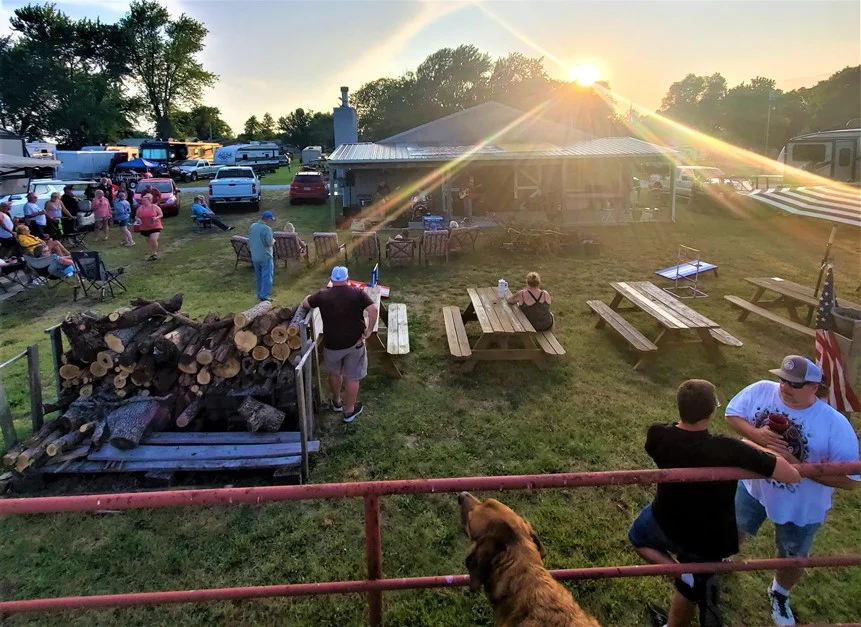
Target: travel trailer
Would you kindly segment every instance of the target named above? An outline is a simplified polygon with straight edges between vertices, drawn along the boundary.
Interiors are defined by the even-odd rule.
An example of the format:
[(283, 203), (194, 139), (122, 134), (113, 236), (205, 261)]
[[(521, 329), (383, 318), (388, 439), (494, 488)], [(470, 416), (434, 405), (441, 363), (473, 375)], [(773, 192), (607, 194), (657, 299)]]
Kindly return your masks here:
[(216, 150), (220, 148), (222, 144), (210, 142), (190, 142), (173, 139), (166, 140), (149, 140), (140, 144), (139, 156), (148, 161), (160, 164), (169, 164), (190, 159), (203, 159), (212, 161)]
[(220, 166), (249, 166), (258, 171), (264, 171), (275, 172), (281, 164), (280, 157), (280, 147), (274, 142), (255, 142), (244, 144), (239, 144), (221, 147), (216, 151), (213, 163)]
[[(778, 161), (802, 170), (841, 182), (858, 183), (861, 178), (861, 129), (838, 129), (807, 134), (790, 139), (778, 156)], [(784, 177), (791, 180), (791, 174)]]

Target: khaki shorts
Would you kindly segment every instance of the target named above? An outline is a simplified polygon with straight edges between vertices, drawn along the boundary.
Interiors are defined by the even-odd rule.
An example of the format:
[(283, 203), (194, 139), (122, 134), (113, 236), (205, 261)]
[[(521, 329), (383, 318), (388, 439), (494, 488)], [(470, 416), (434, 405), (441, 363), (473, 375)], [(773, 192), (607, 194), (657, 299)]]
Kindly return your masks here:
[(368, 358), (365, 343), (362, 341), (360, 345), (340, 350), (333, 350), (325, 348), (323, 352), (324, 362), (329, 373), (345, 377), (347, 380), (356, 381), (362, 380), (367, 374)]

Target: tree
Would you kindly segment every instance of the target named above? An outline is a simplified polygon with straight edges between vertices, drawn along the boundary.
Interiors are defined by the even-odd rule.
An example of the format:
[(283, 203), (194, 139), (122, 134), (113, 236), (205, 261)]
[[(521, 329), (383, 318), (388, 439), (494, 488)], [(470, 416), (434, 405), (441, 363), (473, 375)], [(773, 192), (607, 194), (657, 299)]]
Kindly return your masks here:
[(216, 107), (200, 105), (188, 111), (173, 109), (170, 114), (171, 122), (176, 136), (187, 137), (195, 137), (202, 140), (215, 139), (227, 139), (232, 137), (232, 131), (230, 127), (220, 116), (220, 110)]
[(282, 134), (283, 143), (294, 145), (301, 148), (310, 145), (318, 145), (326, 147), (334, 146), (334, 135), (333, 116), (329, 113), (306, 111), (300, 107), (286, 116), (281, 116), (278, 120), (278, 128)]
[(170, 137), (172, 129), (170, 114), (172, 109), (187, 104), (195, 104), (200, 101), (202, 90), (215, 82), (218, 76), (205, 70), (196, 57), (204, 49), (204, 39), (208, 31), (203, 24), (183, 14), (175, 20), (171, 20), (167, 9), (154, 0), (133, 0), (127, 15), (119, 22), (128, 40), (128, 48), (122, 52), (127, 55), (130, 69), (130, 80), (140, 88), (148, 104), (150, 116), (155, 125), (157, 133), (162, 138)]
[(272, 140), (275, 136), (275, 121), (269, 112), (265, 112), (260, 122), (260, 139), (267, 140), (267, 141)]
[(244, 130), (242, 138), (248, 141), (259, 139), (261, 131), (261, 125), (256, 116), (257, 115), (253, 115), (247, 119), (244, 125)]

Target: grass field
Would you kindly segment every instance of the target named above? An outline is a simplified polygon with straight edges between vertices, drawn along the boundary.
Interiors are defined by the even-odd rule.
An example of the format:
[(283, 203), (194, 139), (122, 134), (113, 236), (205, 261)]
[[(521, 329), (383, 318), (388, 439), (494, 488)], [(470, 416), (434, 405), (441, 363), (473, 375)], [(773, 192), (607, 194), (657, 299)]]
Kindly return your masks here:
[[(653, 422), (674, 420), (674, 389), (684, 379), (697, 376), (715, 382), (723, 404), (742, 387), (763, 377), (787, 353), (813, 354), (812, 342), (753, 317), (740, 324), (722, 295), (750, 296), (745, 276), (777, 276), (812, 285), (828, 234), (828, 224), (762, 210), (740, 217), (682, 211), (677, 224), (651, 223), (588, 230), (605, 246), (600, 258), (522, 259), (486, 245), (476, 257), (455, 258), (450, 264), (382, 271), (382, 281), (393, 288), (393, 300), (408, 305), (412, 353), (403, 361), (404, 379), (392, 382), (373, 366), (361, 394), (367, 409), (354, 425), (344, 425), (336, 415), (322, 414), (318, 429), (323, 449), (312, 461), (311, 482), (651, 468), (643, 447), (646, 428)], [(244, 507), (123, 512), (119, 514), (38, 516), (0, 520), (0, 587), (3, 599), (351, 579), (365, 575), (361, 500)], [(687, 347), (660, 359), (648, 373), (635, 373), (624, 341), (608, 330), (596, 331), (584, 301), (611, 298), (610, 280), (654, 280), (653, 270), (672, 264), (679, 243), (701, 248), (705, 259), (720, 266), (720, 276), (701, 280), (709, 297), (687, 302), (743, 340), (744, 348), (724, 350), (727, 366), (712, 365), (701, 350)], [(528, 270), (539, 270), (553, 295), (559, 338), (569, 354), (546, 373), (524, 365), (482, 364), (468, 376), (454, 371), (448, 355), (440, 307), (468, 304), (466, 287), (492, 285), (502, 276), (515, 287)], [(184, 216), (167, 220), (161, 261), (145, 263), (145, 247), (121, 248), (116, 231), (104, 249), (109, 265), (126, 264), (129, 295), (151, 298), (183, 292), (189, 314), (238, 311), (254, 303), (253, 276), (246, 266), (233, 271), (234, 257), (224, 232), (196, 235)], [(655, 490), (649, 486), (502, 493), (499, 497), (531, 521), (547, 549), (549, 568), (639, 563), (625, 538), (628, 526)], [(365, 598), (352, 595), (302, 600), (274, 600), (9, 618), (12, 625), (361, 625), (365, 619)], [(384, 575), (397, 577), (462, 573), (467, 542), (459, 530), (455, 495), (389, 497), (382, 500)], [(657, 578), (579, 582), (570, 586), (581, 604), (607, 625), (650, 625), (648, 606), (666, 607), (672, 584)], [(72, 304), (71, 295), (32, 290), (0, 305), (0, 361), (32, 342), (41, 342), (45, 374), (49, 352), (43, 331), (70, 310), (93, 306), (104, 312), (119, 304)], [(386, 594), (386, 625), (491, 625), (486, 599), (461, 589)], [(848, 622), (861, 619), (861, 569), (813, 570), (793, 594), (793, 606), (801, 622)], [(725, 578), (724, 608), (728, 625), (764, 625), (770, 622), (765, 593), (770, 573), (743, 573)], [(836, 494), (835, 505), (814, 546), (815, 554), (856, 553), (861, 545), (861, 490)], [(326, 266), (276, 268), (274, 296), (288, 305), (326, 283)], [(860, 282), (861, 248), (857, 231), (844, 227), (834, 248), (838, 293), (851, 291)], [(326, 226), (328, 207), (289, 206), (284, 193), (265, 192), (263, 204), (283, 222), (290, 218), (302, 236)], [(22, 434), (27, 430), (23, 368), (5, 380)], [(742, 558), (772, 556), (769, 523), (759, 538), (743, 547)], [(64, 482), (64, 492), (93, 492), (116, 486), (104, 481)], [(242, 233), (253, 217), (228, 216)], [(651, 336), (657, 329), (643, 317), (641, 329)], [(722, 420), (715, 420), (715, 431), (728, 432)]]

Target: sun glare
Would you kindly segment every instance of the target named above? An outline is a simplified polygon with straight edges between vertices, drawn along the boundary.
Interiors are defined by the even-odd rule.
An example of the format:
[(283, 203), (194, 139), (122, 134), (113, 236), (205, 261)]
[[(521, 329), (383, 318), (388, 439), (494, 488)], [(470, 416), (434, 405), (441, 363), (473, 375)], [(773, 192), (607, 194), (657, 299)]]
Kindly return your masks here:
[(575, 82), (582, 86), (591, 86), (600, 79), (600, 72), (596, 66), (591, 64), (584, 64), (570, 68), (568, 75), (569, 81)]

